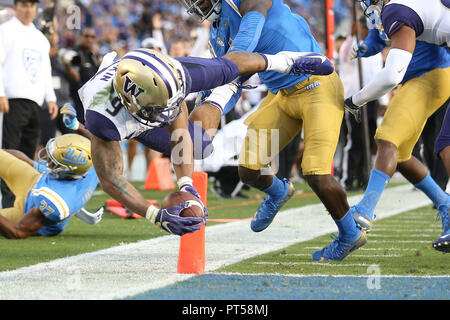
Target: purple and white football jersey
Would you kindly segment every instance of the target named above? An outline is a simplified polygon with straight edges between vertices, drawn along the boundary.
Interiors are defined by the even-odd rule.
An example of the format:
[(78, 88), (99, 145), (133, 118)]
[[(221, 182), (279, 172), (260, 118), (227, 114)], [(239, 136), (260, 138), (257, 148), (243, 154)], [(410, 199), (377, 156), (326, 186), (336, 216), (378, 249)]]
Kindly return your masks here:
[(450, 46), (450, 0), (391, 0), (383, 9), (382, 16), (383, 26), (386, 33), (389, 37), (399, 29), (403, 25), (407, 25), (415, 30), (417, 39), (422, 41), (440, 46)]

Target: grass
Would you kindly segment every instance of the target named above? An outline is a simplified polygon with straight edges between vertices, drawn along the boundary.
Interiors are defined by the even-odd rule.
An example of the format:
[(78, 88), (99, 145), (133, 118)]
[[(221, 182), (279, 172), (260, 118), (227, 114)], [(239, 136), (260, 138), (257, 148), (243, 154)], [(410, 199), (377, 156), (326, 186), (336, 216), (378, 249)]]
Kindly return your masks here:
[[(448, 275), (448, 255), (437, 252), (431, 247), (431, 243), (440, 233), (440, 223), (434, 221), (436, 211), (429, 208), (424, 208), (405, 213), (377, 222), (367, 244), (363, 248), (347, 258), (344, 262), (319, 265), (311, 264), (310, 253), (330, 243), (331, 239), (327, 236), (291, 246), (282, 250), (256, 257), (222, 269), (223, 272), (262, 273), (301, 274), (349, 274), (356, 275), (367, 274), (368, 267), (376, 263), (384, 274), (419, 275)], [(151, 225), (143, 219), (123, 220), (106, 210), (102, 220), (98, 225), (90, 226), (73, 216), (64, 232), (55, 237), (35, 237), (22, 240), (14, 240), (0, 239), (0, 272), (56, 259), (166, 235), (167, 233)], [(253, 215), (264, 196), (262, 192), (252, 189), (244, 192), (250, 198), (246, 199), (219, 199), (213, 192), (208, 192), (209, 218), (246, 219)], [(299, 192), (286, 204), (285, 209), (312, 204), (320, 203), (319, 199), (305, 183), (296, 183), (296, 188)], [(105, 200), (111, 198), (99, 189), (85, 207), (93, 212), (105, 204)], [(143, 193), (146, 198), (161, 201), (168, 192), (152, 191), (143, 190), (142, 183), (133, 183)], [(389, 187), (399, 185), (392, 182)], [(416, 223), (409, 227), (405, 223)], [(217, 224), (209, 221), (208, 226)], [(351, 191), (348, 196), (357, 194)], [(402, 226), (401, 231), (396, 227)]]
[(428, 275), (449, 275), (448, 262), (449, 256), (432, 248), (432, 243), (441, 233), (441, 223), (435, 220), (436, 210), (430, 206), (411, 211), (378, 221), (374, 225), (372, 232), (368, 236), (368, 242), (361, 248), (350, 255), (343, 262), (313, 262), (310, 257), (312, 252), (319, 249), (331, 243), (332, 239), (326, 235), (306, 242), (296, 244), (284, 249), (246, 260), (219, 270), (217, 272), (262, 273), (297, 274), (308, 275), (320, 274), (335, 275), (367, 275), (375, 271), (385, 275), (421, 276)]

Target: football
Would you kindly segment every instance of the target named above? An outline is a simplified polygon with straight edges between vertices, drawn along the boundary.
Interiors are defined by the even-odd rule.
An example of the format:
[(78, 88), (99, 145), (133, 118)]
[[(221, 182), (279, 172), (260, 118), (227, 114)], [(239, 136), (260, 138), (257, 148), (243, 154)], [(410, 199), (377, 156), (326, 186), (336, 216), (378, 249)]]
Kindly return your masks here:
[(180, 216), (185, 217), (203, 217), (204, 213), (203, 211), (203, 207), (198, 198), (188, 192), (178, 191), (168, 195), (163, 199), (161, 208), (166, 209), (181, 203), (184, 202), (189, 202), (192, 204), (191, 207), (185, 209), (181, 212)]

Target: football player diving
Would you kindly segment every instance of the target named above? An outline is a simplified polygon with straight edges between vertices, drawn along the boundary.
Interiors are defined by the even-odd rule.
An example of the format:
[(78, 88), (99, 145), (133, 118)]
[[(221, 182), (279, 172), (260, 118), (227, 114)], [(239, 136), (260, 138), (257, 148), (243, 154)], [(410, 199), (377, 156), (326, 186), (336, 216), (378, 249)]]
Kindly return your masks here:
[(103, 207), (94, 213), (87, 212), (83, 207), (90, 199), (98, 184), (98, 179), (92, 164), (89, 139), (76, 134), (67, 134), (49, 140), (44, 149), (39, 152), (38, 161), (34, 161), (18, 150), (8, 150), (0, 149), (0, 176), (15, 195), (16, 199), (13, 207), (0, 209), (0, 234), (9, 239), (22, 239), (31, 236), (54, 236), (62, 232), (72, 216), (76, 216), (88, 224), (95, 225), (102, 219)]
[[(140, 193), (123, 175), (123, 158), (120, 141), (134, 138), (151, 149), (170, 155), (180, 190), (189, 192), (200, 198), (192, 183), (194, 158), (201, 159), (212, 152), (211, 138), (206, 130), (188, 120), (187, 108), (184, 99), (189, 93), (218, 87), (234, 80), (240, 75), (251, 74), (267, 70), (291, 74), (294, 78), (306, 72), (332, 72), (334, 68), (329, 60), (316, 54), (312, 58), (308, 53), (294, 52), (282, 52), (274, 54), (257, 54), (245, 52), (233, 52), (223, 57), (210, 59), (187, 57), (173, 59), (157, 51), (146, 49), (137, 49), (129, 52), (119, 59), (115, 60), (116, 53), (110, 53), (105, 56), (97, 74), (78, 91), (85, 110), (85, 127), (92, 135), (92, 160), (103, 190), (130, 210), (146, 218), (169, 233), (180, 235), (198, 230), (202, 222), (206, 224), (206, 218), (181, 217), (180, 213), (189, 203), (183, 203), (163, 211), (148, 203)], [(80, 126), (72, 112), (72, 127)], [(205, 114), (205, 119), (211, 115)]]
[(359, 113), (359, 108), (369, 101), (377, 99), (397, 87), (395, 94), (380, 125), (377, 129), (375, 136), (377, 151), (375, 162), (362, 200), (350, 209), (356, 220), (366, 231), (370, 229), (375, 218), (374, 209), (396, 169), (418, 189), (424, 192), (432, 201), (437, 208), (442, 222), (442, 235), (432, 244), (437, 250), (450, 251), (450, 223), (449, 218), (450, 196), (438, 186), (424, 165), (412, 155), (412, 151), (422, 132), (427, 120), (436, 110), (445, 105), (450, 96), (450, 50), (448, 46), (450, 42), (450, 5), (449, 1), (433, 0), (428, 1), (412, 0), (395, 0), (391, 1), (371, 0), (360, 1), (367, 17), (375, 27), (364, 43), (354, 46), (354, 57), (365, 57), (379, 52), (387, 45), (383, 35), (387, 36), (390, 42), (390, 48), (384, 68), (379, 72), (357, 93), (345, 101), (346, 109), (355, 114)]
[[(266, 70), (258, 74), (261, 80), (268, 88), (269, 92), (257, 110), (246, 119), (248, 130), (239, 158), (239, 175), (243, 182), (268, 194), (259, 207), (251, 222), (250, 228), (255, 232), (261, 232), (269, 226), (280, 209), (292, 196), (295, 192), (293, 184), (287, 179), (280, 179), (274, 175), (270, 165), (275, 156), (303, 129), (305, 144), (302, 165), (302, 171), (308, 183), (321, 200), (335, 222), (339, 231), (339, 235), (330, 247), (312, 253), (312, 260), (342, 260), (354, 250), (365, 244), (366, 240), (365, 231), (358, 227), (349, 211), (345, 190), (331, 175), (332, 163), (339, 137), (344, 111), (344, 92), (342, 83), (336, 73), (306, 74), (296, 77)], [(224, 56), (239, 50), (264, 54), (272, 54), (284, 50), (314, 52), (315, 55), (321, 55), (321, 50), (305, 19), (291, 12), (290, 8), (280, 0), (180, 0), (185, 6), (190, 14), (196, 15), (200, 21), (207, 19), (212, 22), (210, 37), (210, 46), (216, 56)], [(214, 89), (209, 97), (205, 97), (205, 103), (191, 113), (190, 120), (197, 121), (204, 118), (203, 113), (213, 115), (209, 117), (210, 127), (217, 127), (222, 112), (226, 113), (237, 101), (240, 92), (236, 89), (245, 78), (236, 82), (227, 86)], [(224, 96), (228, 98), (227, 102), (221, 100)], [(232, 96), (233, 91), (238, 93)]]

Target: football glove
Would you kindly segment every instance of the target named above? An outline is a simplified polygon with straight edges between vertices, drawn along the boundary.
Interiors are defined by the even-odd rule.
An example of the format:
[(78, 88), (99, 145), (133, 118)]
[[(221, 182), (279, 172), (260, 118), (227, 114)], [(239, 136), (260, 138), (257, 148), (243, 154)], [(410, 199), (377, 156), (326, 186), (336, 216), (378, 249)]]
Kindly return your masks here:
[(332, 62), (326, 57), (320, 54), (316, 53), (308, 53), (308, 54), (296, 58), (291, 68), (290, 73), (298, 75), (304, 74), (319, 75), (327, 75), (331, 74), (334, 70), (334, 66)]
[(102, 216), (104, 212), (104, 208), (102, 206), (97, 212), (93, 213), (88, 212), (88, 211), (83, 208), (74, 215), (86, 223), (92, 225), (94, 225), (100, 222), (102, 218)]
[(241, 97), (243, 89), (254, 89), (254, 86), (245, 86), (241, 84), (250, 78), (248, 77), (241, 77), (229, 83), (211, 90), (206, 90), (199, 93), (196, 100), (196, 107), (197, 107), (204, 103), (208, 103), (216, 106), (221, 110), (223, 115), (225, 115), (231, 111), (235, 106)]
[(77, 114), (75, 108), (69, 103), (67, 103), (63, 105), (63, 106), (60, 110), (60, 112), (63, 116), (62, 120), (63, 120), (64, 125), (68, 128), (74, 130), (78, 130), (79, 126), (79, 123), (77, 118)]
[(351, 113), (354, 117), (357, 123), (360, 123), (361, 121), (361, 111), (360, 109), (361, 107), (355, 105), (352, 101), (352, 97), (348, 97), (350, 98), (345, 99), (344, 104), (344, 108)]
[(160, 209), (157, 214), (155, 220), (155, 225), (168, 232), (177, 235), (181, 236), (187, 233), (190, 233), (200, 229), (202, 223), (206, 224), (206, 217), (181, 217), (180, 214), (182, 210), (191, 206), (190, 202), (184, 202), (182, 203), (166, 209)]
[[(188, 177), (183, 177), (179, 179), (177, 183), (181, 192), (188, 192), (190, 193), (199, 199), (204, 211), (206, 217), (209, 215), (208, 211), (206, 207), (203, 203), (201, 199), (201, 197), (195, 188), (192, 184), (192, 179)], [(205, 219), (205, 223), (206, 225), (206, 221)]]
[(369, 57), (377, 54), (383, 50), (387, 45), (385, 41), (380, 38), (378, 30), (374, 29), (370, 29), (367, 37), (362, 43), (354, 45), (350, 54), (350, 59), (352, 60), (361, 57)]

